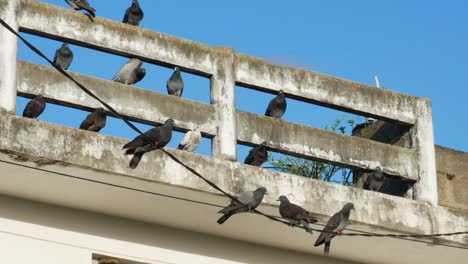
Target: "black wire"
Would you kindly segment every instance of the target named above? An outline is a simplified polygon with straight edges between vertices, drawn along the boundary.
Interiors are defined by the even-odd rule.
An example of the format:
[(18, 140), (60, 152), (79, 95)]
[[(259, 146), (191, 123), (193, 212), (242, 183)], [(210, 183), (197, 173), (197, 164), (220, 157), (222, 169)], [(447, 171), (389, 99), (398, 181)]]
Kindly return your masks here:
[[(125, 117), (121, 115), (114, 109), (94, 94), (65, 71), (56, 65), (39, 50), (20, 35), (13, 29), (0, 17), (0, 23), (12, 33), (18, 37), (22, 41), (32, 50), (41, 57), (43, 58), (62, 74), (74, 83), (86, 93), (98, 101), (116, 116), (124, 121), (128, 126), (141, 135), (147, 140), (151, 141), (146, 135), (130, 122)], [(424, 238), (459, 235), (468, 234), (468, 231), (464, 231), (460, 232), (444, 233), (422, 235), (392, 234), (362, 233), (344, 233), (341, 235), (348, 236), (375, 237), (409, 238)], [(49, 172), (65, 176), (107, 185), (120, 188), (146, 193), (176, 199), (212, 206), (221, 207), (221, 206), (188, 199), (141, 190), (93, 180), (70, 175), (43, 170)], [(240, 202), (237, 198), (228, 193), (193, 169), (185, 164), (172, 154), (165, 150), (160, 149), (176, 162), (203, 180), (209, 185), (231, 199), (240, 204), (246, 205)], [(278, 217), (266, 214), (255, 209), (252, 211), (271, 220), (285, 224), (289, 226), (290, 223), (282, 220)], [(335, 233), (317, 229), (310, 228), (311, 230), (323, 233)], [(32, 168), (24, 165), (20, 165), (15, 163), (10, 163), (25, 167)], [(43, 169), (33, 168), (35, 169), (41, 170)], [(298, 227), (304, 229), (304, 227)]]

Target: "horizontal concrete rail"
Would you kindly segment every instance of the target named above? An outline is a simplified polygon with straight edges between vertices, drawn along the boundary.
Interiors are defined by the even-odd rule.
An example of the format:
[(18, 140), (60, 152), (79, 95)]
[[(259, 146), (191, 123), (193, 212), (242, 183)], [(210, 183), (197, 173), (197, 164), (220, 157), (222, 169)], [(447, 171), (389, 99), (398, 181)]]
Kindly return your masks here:
[[(422, 202), (382, 194), (273, 171), (261, 169), (238, 163), (176, 150), (167, 149), (179, 159), (228, 192), (233, 193), (253, 189), (259, 186), (265, 186), (269, 191), (261, 210), (276, 206), (270, 213), (277, 213), (276, 200), (279, 195), (287, 195), (291, 200), (318, 215), (322, 223), (346, 202), (354, 202), (356, 210), (350, 215), (354, 226), (360, 229), (366, 226), (374, 231), (389, 229), (399, 232), (420, 233), (441, 233), (459, 231), (468, 229), (468, 216), (460, 212)], [(95, 133), (56, 125), (6, 114), (0, 114), (0, 152), (7, 154), (17, 162), (40, 167), (77, 173), (81, 177), (102, 181), (124, 186), (133, 186), (141, 181), (140, 187), (151, 188), (153, 183), (195, 190), (204, 194), (218, 194), (212, 188), (160, 151), (149, 152), (144, 157), (136, 170), (128, 169), (129, 156), (125, 156), (121, 148), (126, 140)], [(468, 236), (441, 237), (443, 241), (466, 243)], [(242, 233), (244, 229), (217, 228), (214, 220), (208, 223), (210, 230), (234, 230)], [(177, 208), (167, 208), (164, 210), (177, 211)], [(364, 240), (374, 244), (376, 240)], [(213, 219), (216, 219), (215, 210), (213, 210)], [(246, 237), (257, 237), (247, 233)], [(34, 178), (35, 174), (28, 176)], [(311, 248), (310, 244), (304, 246)]]
[[(211, 105), (200, 103), (126, 85), (70, 72), (71, 75), (119, 112), (133, 120), (152, 125), (158, 123), (162, 123), (168, 118), (174, 119), (177, 127), (183, 130), (192, 129), (198, 126), (202, 132), (208, 136), (212, 136), (216, 135), (216, 129), (214, 117), (214, 107)], [(86, 110), (90, 110), (92, 108), (101, 107), (100, 103), (83, 92), (73, 83), (53, 68), (22, 61), (18, 61), (18, 68), (17, 88), (20, 95), (31, 97), (31, 95), (43, 94), (45, 97), (58, 104)]]
[(370, 169), (374, 169), (378, 166), (381, 166), (385, 172), (392, 175), (396, 175), (413, 180), (417, 180), (417, 152), (413, 150), (385, 144), (370, 140), (356, 137), (352, 137), (285, 121), (244, 112), (237, 111), (238, 125), (238, 138), (241, 143), (254, 143), (259, 144), (264, 141), (267, 141), (269, 146), (276, 151), (287, 154), (322, 160), (344, 165)]
[[(219, 57), (229, 57), (226, 49), (212, 47), (144, 29), (97, 17), (93, 23), (83, 14), (71, 10), (33, 0), (22, 0), (18, 18), (21, 31), (64, 41), (107, 52), (130, 57), (137, 57), (146, 61), (166, 66), (178, 65), (186, 71), (206, 76), (214, 75), (218, 66)], [(270, 91), (284, 89), (289, 96), (301, 100), (315, 103), (345, 111), (372, 116), (408, 124), (414, 124), (416, 120), (415, 102), (416, 98), (381, 89), (376, 89), (369, 86), (301, 69), (272, 65), (260, 59), (241, 54), (235, 53), (236, 63), (234, 67), (237, 83), (261, 90)]]

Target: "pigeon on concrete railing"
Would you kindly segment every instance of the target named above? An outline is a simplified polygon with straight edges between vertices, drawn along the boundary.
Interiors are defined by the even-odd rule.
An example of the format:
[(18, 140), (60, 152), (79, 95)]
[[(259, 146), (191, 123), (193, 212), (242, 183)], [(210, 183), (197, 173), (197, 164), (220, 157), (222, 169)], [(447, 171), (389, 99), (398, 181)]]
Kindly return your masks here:
[[(124, 145), (122, 149), (126, 149), (125, 155), (134, 155), (129, 164), (129, 168), (135, 169), (140, 161), (144, 153), (158, 149), (162, 148), (171, 140), (172, 136), (172, 131), (174, 123), (173, 119), (167, 119), (163, 126), (153, 128), (144, 133), (145, 136), (141, 135), (138, 136), (130, 142)], [(149, 139), (152, 142), (148, 142)]]
[(351, 210), (354, 209), (354, 205), (351, 203), (347, 203), (341, 210), (333, 215), (329, 220), (326, 225), (323, 229), (324, 232), (320, 234), (316, 241), (314, 245), (316, 247), (321, 245), (325, 243), (324, 250), (324, 255), (329, 255), (329, 252), (332, 238), (337, 235), (341, 235), (343, 230), (345, 229), (348, 223), (349, 218)]
[(273, 99), (270, 102), (266, 110), (265, 115), (266, 116), (268, 116), (276, 118), (281, 118), (284, 114), (286, 110), (287, 106), (287, 105), (284, 92), (280, 90), (278, 95)]
[(143, 63), (140, 59), (132, 58), (116, 73), (112, 79), (113, 81), (129, 85), (132, 85), (138, 82), (143, 79), (146, 74), (146, 69), (141, 67)]
[(90, 6), (87, 0), (64, 0), (75, 10), (85, 10), (93, 17), (95, 17), (95, 14), (96, 10)]
[(197, 129), (195, 129), (187, 132), (182, 140), (178, 146), (178, 149), (190, 152), (192, 152), (200, 145), (202, 138), (201, 132)]
[(46, 107), (46, 102), (43, 96), (42, 95), (38, 95), (38, 96), (28, 102), (23, 112), (23, 117), (37, 119), (38, 116), (42, 114)]
[(176, 67), (175, 67), (173, 73), (169, 79), (168, 79), (166, 87), (169, 95), (173, 95), (179, 97), (181, 97), (184, 87), (184, 82), (181, 76), (180, 68)]
[(126, 11), (122, 22), (128, 24), (136, 26), (138, 26), (142, 19), (143, 19), (144, 15), (143, 11), (140, 6), (138, 0), (133, 0), (132, 3), (132, 4)]
[(59, 67), (64, 70), (68, 69), (73, 59), (73, 53), (72, 51), (67, 43), (63, 43), (61, 47), (57, 49), (54, 57), (53, 63)]
[(259, 187), (254, 191), (246, 191), (241, 193), (237, 198), (242, 204), (240, 204), (232, 200), (230, 204), (218, 212), (224, 214), (217, 221), (218, 224), (222, 224), (232, 216), (232, 215), (245, 212), (249, 212), (257, 208), (260, 204), (267, 193), (267, 189), (263, 187)]
[(266, 162), (268, 158), (268, 154), (266, 145), (266, 141), (263, 141), (262, 144), (257, 146), (250, 150), (248, 156), (244, 159), (244, 164), (247, 164), (259, 167), (265, 162)]
[(380, 167), (377, 167), (376, 170), (369, 174), (366, 180), (363, 185), (363, 189), (373, 191), (379, 191), (385, 180), (385, 176), (384, 176)]
[(301, 223), (308, 233), (312, 234), (312, 230), (309, 225), (309, 223), (314, 223), (318, 221), (311, 215), (312, 214), (300, 206), (292, 203), (289, 200), (286, 196), (280, 196), (278, 200), (281, 202), (279, 208), (280, 215), (291, 223), (291, 226), (299, 226)]
[(103, 128), (105, 127), (106, 123), (106, 114), (103, 108), (98, 108), (95, 110), (87, 116), (85, 120), (81, 123), (80, 128), (81, 129), (91, 131), (98, 132)]

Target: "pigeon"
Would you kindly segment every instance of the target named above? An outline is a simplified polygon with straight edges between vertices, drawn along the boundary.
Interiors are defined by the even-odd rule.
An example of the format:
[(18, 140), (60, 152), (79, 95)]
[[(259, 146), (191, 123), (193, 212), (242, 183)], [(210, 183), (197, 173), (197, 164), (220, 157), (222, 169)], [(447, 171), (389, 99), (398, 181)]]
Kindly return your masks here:
[(325, 255), (329, 255), (329, 252), (332, 238), (333, 238), (337, 235), (342, 235), (342, 232), (345, 228), (347, 226), (351, 210), (354, 209), (353, 203), (346, 203), (340, 211), (334, 214), (329, 220), (326, 225), (323, 229), (324, 232), (321, 233), (317, 239), (314, 245), (316, 247), (321, 245), (325, 243), (324, 252)]
[(99, 132), (106, 124), (106, 115), (103, 108), (97, 108), (97, 109), (87, 116), (85, 120), (81, 123), (80, 128), (81, 129), (90, 131)]
[(178, 149), (190, 152), (192, 152), (200, 145), (202, 137), (201, 133), (198, 129), (194, 129), (187, 132), (182, 140), (178, 146)]
[(142, 80), (146, 74), (146, 69), (141, 67), (143, 63), (140, 59), (132, 58), (116, 73), (112, 79), (113, 81), (129, 85), (132, 85)]
[(133, 0), (132, 3), (132, 4), (126, 11), (122, 22), (128, 24), (136, 26), (138, 26), (142, 19), (143, 19), (144, 15), (143, 11), (140, 7), (138, 0)]
[(169, 95), (173, 95), (179, 97), (181, 96), (184, 88), (184, 82), (181, 76), (180, 68), (176, 67), (175, 67), (173, 73), (169, 79), (168, 79), (166, 87)]
[(126, 149), (125, 155), (134, 155), (130, 162), (129, 166), (131, 169), (135, 169), (140, 161), (144, 153), (163, 148), (170, 141), (172, 137), (172, 129), (175, 122), (171, 119), (167, 119), (163, 126), (153, 128), (144, 133), (144, 136), (140, 135), (138, 136), (130, 142), (123, 146), (123, 149)]
[(73, 53), (68, 44), (64, 42), (60, 48), (56, 50), (55, 56), (53, 62), (56, 65), (60, 68), (64, 70), (68, 69), (73, 59)]
[(266, 116), (268, 116), (276, 118), (281, 118), (284, 114), (286, 110), (287, 105), (285, 97), (283, 90), (280, 90), (278, 95), (273, 99), (270, 102), (266, 110), (265, 115)]
[(250, 151), (248, 155), (244, 160), (244, 164), (247, 164), (259, 167), (265, 162), (266, 162), (268, 158), (268, 154), (266, 145), (266, 141), (263, 141), (262, 144), (255, 147), (251, 150)]
[(46, 107), (46, 102), (42, 95), (38, 95), (38, 96), (28, 102), (23, 112), (23, 117), (37, 119), (38, 116), (42, 114)]
[(90, 6), (87, 0), (64, 0), (75, 10), (85, 10), (93, 17), (95, 17), (95, 14), (96, 10)]
[(376, 170), (369, 174), (366, 180), (363, 185), (363, 189), (373, 191), (379, 191), (384, 182), (385, 178), (380, 167), (377, 167)]
[(262, 201), (264, 197), (267, 193), (267, 189), (264, 187), (260, 187), (253, 191), (246, 191), (241, 193), (237, 198), (242, 204), (240, 204), (232, 200), (230, 204), (218, 212), (224, 214), (217, 221), (218, 224), (223, 224), (227, 220), (233, 215), (238, 213), (249, 212), (257, 208)]
[(309, 225), (309, 223), (314, 223), (318, 221), (311, 215), (312, 214), (298, 205), (291, 203), (286, 196), (280, 196), (278, 200), (280, 202), (279, 211), (281, 216), (286, 219), (291, 223), (291, 226), (297, 226), (300, 224), (302, 224), (308, 233), (312, 234), (312, 230)]

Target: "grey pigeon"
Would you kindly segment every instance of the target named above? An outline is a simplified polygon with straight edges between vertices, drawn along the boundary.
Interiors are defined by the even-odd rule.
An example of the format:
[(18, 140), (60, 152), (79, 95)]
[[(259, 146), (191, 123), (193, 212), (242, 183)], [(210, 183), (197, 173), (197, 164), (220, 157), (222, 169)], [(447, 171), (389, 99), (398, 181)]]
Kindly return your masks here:
[(251, 150), (250, 150), (248, 155), (245, 159), (243, 164), (247, 164), (259, 167), (265, 162), (266, 162), (268, 158), (268, 154), (266, 145), (266, 141), (263, 141), (262, 144), (255, 147)]
[(46, 102), (42, 95), (38, 95), (38, 96), (28, 102), (23, 112), (23, 117), (31, 118), (35, 119), (40, 115), (42, 114), (46, 107)]
[[(140, 161), (144, 153), (163, 148), (170, 141), (172, 137), (172, 131), (174, 123), (173, 119), (167, 119), (163, 126), (153, 128), (144, 133), (145, 136), (140, 135), (138, 136), (130, 142), (124, 145), (122, 149), (126, 149), (125, 155), (134, 155), (130, 162), (129, 167), (135, 169)], [(152, 142), (148, 142), (149, 139)]]
[(379, 191), (384, 182), (385, 178), (380, 167), (377, 167), (376, 170), (369, 174), (366, 180), (363, 185), (363, 189), (373, 191)]
[(53, 63), (59, 67), (64, 70), (68, 69), (73, 59), (73, 53), (72, 51), (67, 43), (63, 43), (61, 47), (57, 49), (54, 57)]
[(179, 97), (181, 96), (184, 88), (184, 82), (181, 76), (180, 68), (176, 67), (175, 67), (173, 73), (169, 79), (168, 79), (166, 87), (169, 95), (173, 95)]
[(146, 69), (141, 67), (143, 63), (140, 59), (132, 58), (116, 73), (112, 79), (113, 81), (129, 85), (132, 85), (138, 82), (143, 79), (146, 74)]
[(95, 14), (96, 10), (90, 6), (90, 5), (87, 0), (64, 0), (75, 10), (85, 10), (93, 17), (95, 17)]
[(268, 116), (276, 118), (281, 118), (284, 114), (286, 110), (287, 105), (285, 97), (283, 90), (280, 90), (278, 95), (273, 99), (270, 102), (266, 110), (265, 115), (266, 116)]
[(242, 204), (240, 204), (232, 200), (230, 204), (218, 212), (224, 214), (217, 221), (218, 224), (222, 224), (232, 216), (232, 215), (245, 212), (249, 212), (257, 208), (260, 204), (267, 193), (267, 189), (263, 187), (259, 187), (254, 191), (246, 191), (241, 193), (237, 198)]
[(103, 108), (97, 108), (97, 109), (87, 116), (85, 120), (81, 123), (80, 128), (81, 129), (90, 131), (99, 132), (106, 124), (106, 114)]
[(138, 26), (142, 19), (143, 19), (144, 15), (143, 11), (140, 6), (138, 0), (133, 0), (132, 3), (132, 4), (126, 11), (122, 22), (128, 24), (136, 26)]
[(316, 247), (321, 245), (325, 243), (324, 250), (324, 255), (329, 255), (329, 252), (332, 238), (333, 238), (337, 235), (341, 235), (343, 230), (345, 229), (348, 223), (349, 218), (351, 210), (354, 209), (354, 205), (351, 203), (347, 203), (341, 210), (333, 215), (329, 220), (326, 225), (323, 229), (323, 231), (317, 239), (314, 245)]
[(286, 219), (291, 223), (291, 226), (297, 226), (300, 224), (302, 224), (308, 233), (312, 234), (312, 230), (309, 225), (309, 223), (314, 223), (318, 221), (311, 215), (311, 213), (306, 210), (298, 205), (291, 203), (286, 196), (280, 196), (278, 200), (280, 202), (279, 211), (281, 216)]
[(178, 149), (190, 152), (192, 152), (200, 145), (202, 137), (201, 133), (198, 129), (194, 129), (187, 132), (182, 140), (178, 146)]

